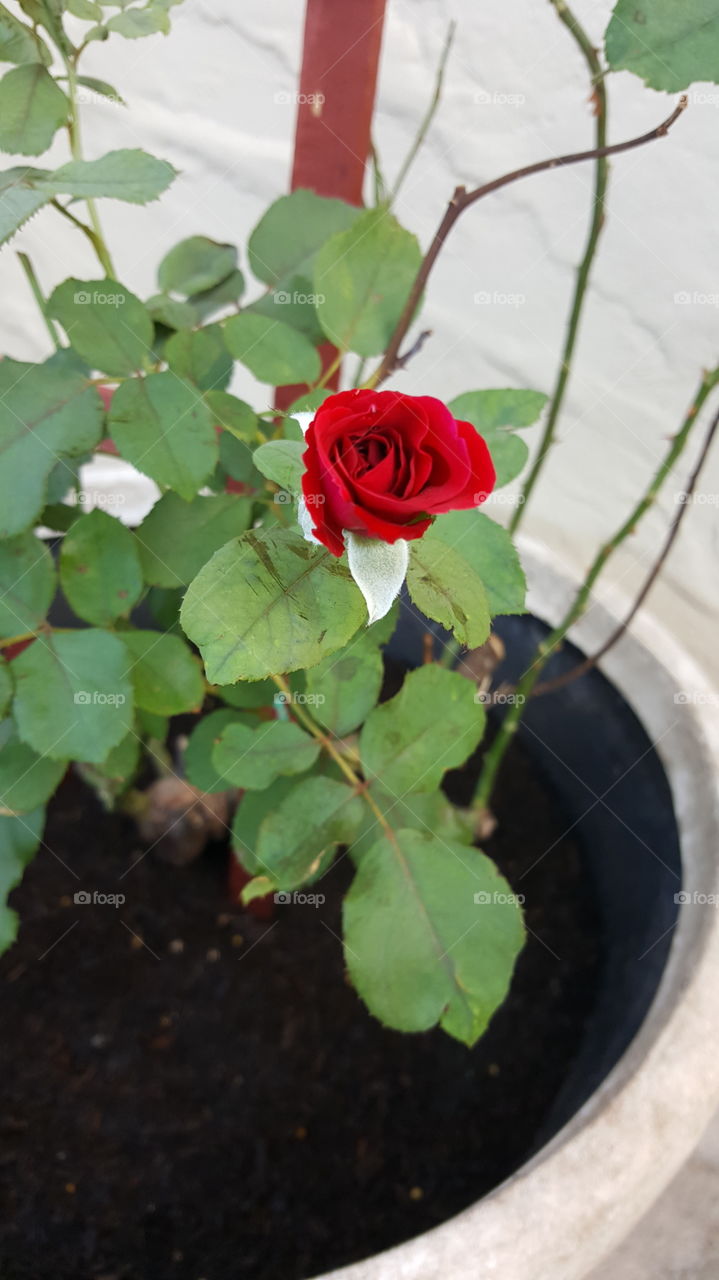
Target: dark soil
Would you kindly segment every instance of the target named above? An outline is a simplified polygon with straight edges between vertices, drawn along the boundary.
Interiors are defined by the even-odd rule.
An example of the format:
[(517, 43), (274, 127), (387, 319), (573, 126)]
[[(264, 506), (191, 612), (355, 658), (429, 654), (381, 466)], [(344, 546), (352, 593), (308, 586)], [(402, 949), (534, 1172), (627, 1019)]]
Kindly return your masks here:
[[(520, 958), (510, 996), (473, 1052), (438, 1032), (411, 1037), (385, 1030), (369, 1016), (343, 977), (340, 943), (340, 901), (352, 875), (348, 859), (341, 860), (323, 881), (325, 907), (281, 906), (271, 926), (232, 910), (226, 900), (226, 851), (216, 847), (189, 867), (178, 869), (141, 855), (128, 820), (105, 814), (78, 780), (67, 781), (52, 807), (45, 845), (12, 901), (23, 919), (20, 939), (0, 964), (4, 1053), (0, 1139), (0, 1275), (3, 1280), (299, 1280), (383, 1249), (436, 1225), (494, 1187), (524, 1161), (573, 1059), (593, 1000), (600, 956), (590, 890), (577, 847), (517, 746), (495, 803), (501, 825), (486, 847), (526, 902), (529, 944)], [(126, 894), (124, 906), (74, 904), (77, 889)]]

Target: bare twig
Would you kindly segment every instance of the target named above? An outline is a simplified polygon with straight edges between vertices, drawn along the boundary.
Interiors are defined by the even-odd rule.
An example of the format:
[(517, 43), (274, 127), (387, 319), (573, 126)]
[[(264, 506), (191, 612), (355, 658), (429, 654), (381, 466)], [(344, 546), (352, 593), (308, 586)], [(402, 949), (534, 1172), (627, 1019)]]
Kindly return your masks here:
[(379, 386), (395, 371), (400, 347), (408, 330), (432, 269), (451, 230), (463, 212), (482, 198), (520, 179), (573, 164), (621, 153), (639, 147), (666, 135), (688, 105), (688, 98), (684, 94), (677, 106), (668, 118), (650, 132), (626, 141), (582, 152), (555, 157), (517, 169), (468, 192), (464, 186), (458, 186), (452, 196), (430, 246), (418, 271), (401, 315), (379, 366), (365, 385), (369, 387)]
[(650, 592), (664, 565), (676, 539), (716, 433), (719, 428), (719, 410), (711, 422), (699, 455), (686, 487), (682, 492), (682, 501), (671, 524), (659, 555), (626, 617), (615, 629), (597, 652), (569, 671), (551, 680), (541, 682), (535, 686), (532, 697), (559, 690), (593, 669), (625, 633)]
[(563, 619), (539, 645), (534, 659), (517, 683), (515, 701), (510, 705), (497, 734), (485, 757), (473, 803), (480, 808), (487, 808), (497, 772), (512, 739), (518, 728), (527, 703), (549, 658), (561, 647), (569, 630), (585, 612), (595, 583), (618, 547), (633, 533), (642, 517), (653, 504), (662, 486), (682, 453), (701, 408), (719, 381), (719, 367), (705, 374), (680, 428), (671, 441), (647, 488), (619, 529), (601, 546)]
[[(514, 533), (524, 516), (526, 507), (555, 439), (556, 427), (563, 405), (568, 383), (592, 266), (604, 224), (609, 165), (606, 156), (599, 155), (596, 161), (595, 170), (592, 214), (583, 257), (577, 269), (574, 290), (560, 362), (550, 399), (546, 421), (536, 454), (522, 488), (522, 500), (516, 507), (509, 524), (509, 532)], [(597, 52), (584, 29), (562, 0), (550, 0), (560, 19), (567, 28), (584, 56), (590, 75), (595, 116), (595, 146), (599, 152), (607, 144), (607, 97), (602, 68)]]

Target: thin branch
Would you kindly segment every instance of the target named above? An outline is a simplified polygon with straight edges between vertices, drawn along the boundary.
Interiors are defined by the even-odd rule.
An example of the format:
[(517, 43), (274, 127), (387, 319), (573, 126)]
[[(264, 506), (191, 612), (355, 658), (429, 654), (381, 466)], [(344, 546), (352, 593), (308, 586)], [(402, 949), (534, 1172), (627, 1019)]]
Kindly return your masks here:
[(47, 302), (42, 292), (32, 263), (28, 255), (23, 252), (18, 252), (17, 256), (25, 275), (54, 347), (57, 351), (62, 347), (57, 332), (47, 310)]
[(487, 807), (496, 775), (511, 741), (518, 728), (526, 705), (548, 660), (563, 643), (568, 632), (586, 610), (595, 584), (613, 553), (635, 530), (642, 517), (653, 504), (663, 484), (684, 449), (692, 428), (705, 401), (719, 381), (719, 367), (705, 374), (680, 429), (673, 438), (662, 461), (656, 470), (646, 490), (615, 534), (602, 545), (563, 619), (539, 646), (534, 660), (517, 683), (514, 703), (510, 705), (497, 734), (485, 757), (473, 803), (480, 809)]
[[(510, 534), (516, 530), (526, 511), (526, 507), (555, 439), (556, 427), (563, 405), (570, 374), (591, 269), (605, 220), (605, 208), (609, 166), (606, 156), (601, 155), (596, 159), (592, 215), (583, 257), (577, 269), (574, 290), (560, 363), (550, 401), (545, 425), (538, 449), (522, 488), (522, 502), (517, 505), (509, 524)], [(595, 130), (595, 147), (600, 152), (607, 144), (607, 98), (602, 67), (596, 50), (584, 29), (562, 0), (550, 0), (584, 56), (593, 88), (592, 95), (596, 119)]]
[(451, 230), (463, 212), (482, 198), (514, 182), (529, 176), (582, 162), (625, 152), (647, 144), (666, 135), (688, 105), (688, 98), (683, 94), (677, 106), (668, 118), (650, 132), (624, 142), (582, 152), (555, 157), (517, 169), (469, 192), (462, 185), (456, 188), (416, 276), (405, 305), (380, 365), (365, 385), (369, 387), (379, 386), (394, 372), (399, 351), (435, 262)]
[(596, 653), (586, 659), (571, 670), (549, 681), (541, 682), (534, 687), (533, 697), (555, 691), (573, 682), (595, 667), (624, 635), (652, 589), (667, 559), (680, 530), (683, 518), (688, 508), (713, 441), (719, 427), (719, 410), (711, 422), (698, 458), (682, 496), (682, 501), (671, 524), (659, 555), (626, 617), (616, 628)]
[(412, 358), (420, 352), (426, 342), (432, 335), (433, 331), (429, 329), (422, 331), (412, 346), (397, 357), (396, 366), (398, 368), (404, 369)]
[(452, 20), (449, 24), (445, 41), (438, 65), (433, 94), (416, 136), (401, 167), (389, 197), (388, 203), (390, 207), (395, 201), (399, 191), (425, 139), (440, 103), (445, 69), (453, 41), (456, 28), (456, 23)]

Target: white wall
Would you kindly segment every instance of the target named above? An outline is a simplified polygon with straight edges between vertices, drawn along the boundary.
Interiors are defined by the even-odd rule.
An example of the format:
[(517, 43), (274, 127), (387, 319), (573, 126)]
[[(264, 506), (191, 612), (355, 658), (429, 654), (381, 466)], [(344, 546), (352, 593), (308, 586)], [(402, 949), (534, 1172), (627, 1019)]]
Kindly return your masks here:
[[(675, 302), (676, 293), (719, 295), (719, 263), (714, 246), (719, 187), (718, 147), (719, 91), (705, 88), (669, 137), (612, 163), (609, 215), (561, 430), (561, 438), (524, 526), (579, 567), (623, 515), (655, 466), (692, 395), (701, 371), (719, 358), (719, 309), (707, 301)], [(117, 39), (89, 50), (85, 70), (116, 84), (131, 109), (93, 100), (84, 107), (85, 152), (91, 157), (115, 147), (140, 145), (171, 160), (183, 173), (167, 195), (146, 210), (104, 201), (101, 211), (122, 280), (142, 294), (152, 292), (154, 264), (173, 242), (198, 231), (242, 244), (265, 206), (287, 187), (295, 107), (274, 100), (296, 86), (304, 5), (294, 0), (187, 0), (173, 12), (174, 35), (133, 42)], [(475, 184), (535, 158), (591, 146), (592, 130), (585, 65), (549, 3), (478, 4), (473, 0), (389, 0), (375, 134), (385, 168), (393, 175), (424, 109), (449, 17), (459, 22), (441, 112), (398, 204), (398, 215), (426, 245), (455, 183)], [(529, 179), (476, 206), (456, 229), (432, 281), (425, 319), (435, 336), (396, 386), (443, 397), (482, 386), (513, 385), (549, 389), (554, 378), (575, 264), (583, 248), (591, 195), (591, 169), (577, 168)], [(701, 487), (706, 500), (687, 513), (684, 531), (650, 607), (716, 672), (718, 454)], [(89, 277), (100, 273), (79, 235), (45, 211), (0, 255), (0, 349), (16, 357), (42, 358), (46, 345), (12, 249), (31, 251), (46, 289), (69, 273)], [(623, 72), (609, 77), (611, 139), (624, 139), (652, 127), (670, 112), (674, 99), (648, 90)], [(627, 592), (642, 578), (672, 514), (690, 459), (608, 575)], [(599, 42), (611, 9), (610, 0), (575, 0), (575, 11)], [(475, 293), (523, 295), (522, 305), (475, 303)], [(252, 396), (252, 382), (239, 374), (237, 392)]]

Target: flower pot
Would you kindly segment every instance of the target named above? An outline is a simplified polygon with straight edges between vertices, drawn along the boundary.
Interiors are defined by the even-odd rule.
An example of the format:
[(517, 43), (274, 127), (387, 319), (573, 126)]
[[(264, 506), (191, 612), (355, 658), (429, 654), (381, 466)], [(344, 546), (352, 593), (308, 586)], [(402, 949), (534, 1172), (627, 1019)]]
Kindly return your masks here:
[[(576, 823), (593, 872), (608, 945), (601, 991), (580, 1051), (539, 1137), (537, 1153), (501, 1186), (456, 1217), (402, 1245), (325, 1275), (324, 1280), (579, 1280), (589, 1274), (627, 1234), (663, 1190), (696, 1144), (719, 1099), (719, 998), (716, 980), (719, 962), (718, 868), (719, 828), (717, 694), (677, 643), (648, 618), (640, 618), (601, 663), (606, 681), (597, 672), (536, 703), (528, 713), (524, 738)], [(552, 625), (559, 621), (573, 593), (573, 582), (542, 549), (525, 542), (523, 549), (531, 584), (529, 609)], [(594, 604), (572, 637), (587, 653), (597, 649), (617, 621), (606, 607)], [(403, 654), (418, 659), (417, 625), (397, 640)], [(501, 623), (516, 634), (512, 619)], [(558, 660), (571, 666), (571, 653)]]

